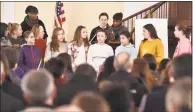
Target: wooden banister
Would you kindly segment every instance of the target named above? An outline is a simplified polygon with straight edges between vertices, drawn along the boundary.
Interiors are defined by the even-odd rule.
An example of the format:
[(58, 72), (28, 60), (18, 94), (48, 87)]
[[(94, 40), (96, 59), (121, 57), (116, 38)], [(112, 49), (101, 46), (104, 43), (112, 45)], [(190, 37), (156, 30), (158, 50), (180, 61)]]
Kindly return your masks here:
[(163, 2), (159, 2), (151, 6), (140, 11), (131, 15), (132, 16), (129, 16), (122, 20), (122, 22), (124, 22), (130, 19), (131, 18), (132, 18), (138, 15), (151, 9), (162, 3)]

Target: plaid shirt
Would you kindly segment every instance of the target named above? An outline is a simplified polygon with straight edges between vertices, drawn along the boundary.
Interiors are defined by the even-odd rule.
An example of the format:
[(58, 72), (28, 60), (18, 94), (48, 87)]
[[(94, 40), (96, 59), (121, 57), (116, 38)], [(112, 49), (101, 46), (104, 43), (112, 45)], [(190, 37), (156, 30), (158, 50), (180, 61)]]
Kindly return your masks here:
[[(71, 42), (70, 44), (69, 42), (68, 49), (68, 53), (71, 57), (72, 63), (72, 67), (75, 68), (77, 68), (75, 67), (79, 65), (75, 65), (75, 63), (74, 62), (77, 57), (78, 53), (79, 53), (78, 48), (79, 48), (76, 44), (75, 42)], [(86, 46), (85, 49), (85, 55), (86, 57), (85, 58), (87, 62), (87, 55), (89, 46)]]

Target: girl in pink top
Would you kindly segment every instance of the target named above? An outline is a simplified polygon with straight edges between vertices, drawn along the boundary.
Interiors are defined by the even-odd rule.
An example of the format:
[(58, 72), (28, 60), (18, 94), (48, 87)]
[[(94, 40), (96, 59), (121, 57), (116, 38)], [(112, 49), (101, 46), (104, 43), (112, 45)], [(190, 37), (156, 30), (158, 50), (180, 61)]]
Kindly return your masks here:
[(174, 30), (175, 37), (179, 39), (178, 44), (174, 53), (173, 58), (175, 58), (175, 57), (185, 53), (190, 53), (191, 54), (192, 53), (191, 42), (186, 36), (186, 27), (182, 25), (176, 25), (175, 28), (175, 32)]

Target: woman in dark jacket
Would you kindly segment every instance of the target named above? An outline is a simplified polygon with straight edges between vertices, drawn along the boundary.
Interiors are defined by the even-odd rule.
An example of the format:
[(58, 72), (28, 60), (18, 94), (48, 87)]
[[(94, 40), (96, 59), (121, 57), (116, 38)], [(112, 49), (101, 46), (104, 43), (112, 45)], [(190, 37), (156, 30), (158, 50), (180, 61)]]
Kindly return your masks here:
[(43, 27), (44, 31), (44, 37), (45, 41), (48, 36), (44, 25), (44, 24), (38, 17), (38, 9), (34, 6), (29, 5), (26, 9), (25, 12), (27, 15), (24, 19), (24, 20), (21, 24), (23, 32), (28, 31), (26, 30), (30, 31), (32, 29), (33, 25), (38, 24)]

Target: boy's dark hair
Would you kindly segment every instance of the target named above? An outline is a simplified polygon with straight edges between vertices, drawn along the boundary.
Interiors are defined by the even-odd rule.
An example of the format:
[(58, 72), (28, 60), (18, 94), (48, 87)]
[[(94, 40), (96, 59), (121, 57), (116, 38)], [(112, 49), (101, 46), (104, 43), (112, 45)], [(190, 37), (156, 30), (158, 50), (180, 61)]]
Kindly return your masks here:
[(30, 5), (26, 8), (25, 12), (26, 14), (31, 13), (38, 14), (38, 9), (34, 6)]
[(99, 20), (101, 17), (102, 16), (106, 16), (108, 21), (109, 17), (107, 13), (105, 12), (104, 12), (99, 15)]
[(130, 31), (123, 31), (119, 34), (122, 35), (126, 36), (129, 40), (129, 43), (133, 44), (134, 43), (132, 38), (129, 32)]
[(87, 64), (82, 64), (80, 65), (76, 68), (76, 69), (74, 74), (78, 74), (85, 75), (90, 77), (94, 80), (96, 80), (97, 74), (95, 70), (91, 65)]
[(46, 69), (52, 74), (55, 79), (59, 78), (65, 71), (66, 69), (65, 68), (65, 64), (59, 59), (55, 58), (51, 58), (51, 59), (47, 61), (45, 65), (45, 69)]
[(115, 13), (113, 16), (113, 20), (122, 20), (123, 16), (124, 15), (120, 12), (121, 13)]
[(143, 57), (143, 58), (148, 64), (150, 69), (154, 71), (156, 70), (156, 65), (157, 65), (155, 57), (151, 54), (145, 54)]
[(9, 66), (9, 69), (13, 69), (18, 62), (19, 60), (19, 51), (15, 48), (7, 46), (8, 47), (4, 47), (2, 48), (2, 52), (4, 52), (4, 53), (7, 58)]
[(174, 58), (172, 61), (171, 66), (172, 74), (173, 74), (175, 78), (179, 78), (181, 77), (188, 76), (192, 77), (192, 55), (190, 54), (183, 54), (179, 56)]

